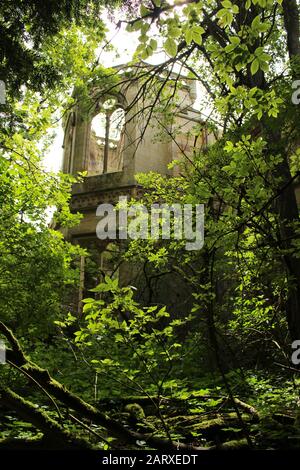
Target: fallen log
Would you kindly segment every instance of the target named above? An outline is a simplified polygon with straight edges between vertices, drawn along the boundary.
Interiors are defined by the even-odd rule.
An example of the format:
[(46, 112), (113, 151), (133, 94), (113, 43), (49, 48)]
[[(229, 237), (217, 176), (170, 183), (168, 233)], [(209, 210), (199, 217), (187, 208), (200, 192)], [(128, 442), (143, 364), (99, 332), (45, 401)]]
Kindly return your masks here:
[(31, 423), (42, 432), (49, 443), (51, 447), (58, 449), (93, 449), (93, 446), (85, 439), (76, 437), (73, 433), (65, 429), (53, 419), (44, 411), (38, 408), (31, 402), (23, 398), (8, 388), (0, 385), (0, 397), (2, 404), (9, 409), (12, 409), (16, 411), (18, 415), (26, 421)]
[(217, 445), (209, 447), (209, 450), (214, 450), (229, 451), (247, 449), (250, 449), (247, 439), (242, 439), (240, 440), (233, 440)]
[(259, 414), (258, 412), (253, 406), (246, 403), (242, 401), (236, 397), (234, 397), (234, 401), (236, 405), (247, 413), (253, 416), (253, 417), (257, 422), (259, 419)]
[(149, 434), (144, 434), (130, 430), (118, 422), (110, 418), (106, 415), (71, 392), (59, 382), (52, 378), (47, 370), (40, 367), (27, 358), (17, 340), (10, 329), (0, 321), (0, 332), (6, 337), (12, 348), (6, 351), (6, 356), (7, 362), (17, 366), (21, 372), (24, 371), (26, 377), (30, 376), (43, 388), (51, 395), (68, 407), (79, 413), (79, 415), (107, 429), (110, 434), (115, 437), (121, 438), (129, 443), (136, 445), (136, 441), (145, 441), (148, 446), (158, 449), (169, 450), (206, 450), (209, 448), (201, 447), (194, 447), (187, 444), (176, 442)]
[(0, 439), (0, 450), (42, 450), (48, 449), (46, 450), (51, 450), (53, 449), (49, 449), (49, 445), (47, 444), (43, 438), (29, 438), (25, 439), (21, 438), (3, 438), (5, 439)]

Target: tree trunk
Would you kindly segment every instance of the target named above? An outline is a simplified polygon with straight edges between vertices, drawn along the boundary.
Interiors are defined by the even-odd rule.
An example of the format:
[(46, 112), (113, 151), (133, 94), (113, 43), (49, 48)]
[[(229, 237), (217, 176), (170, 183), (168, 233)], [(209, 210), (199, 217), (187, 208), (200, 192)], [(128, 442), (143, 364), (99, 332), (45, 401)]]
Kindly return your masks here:
[(291, 60), (294, 56), (300, 56), (300, 44), (299, 40), (300, 34), (299, 15), (299, 11), (298, 6), (296, 0), (283, 0), (282, 7), (283, 5), (284, 19), (284, 23), (287, 34), (287, 43), (289, 56)]
[[(283, 243), (283, 249), (292, 251), (292, 253), (286, 253), (284, 257), (289, 276), (288, 282), (287, 315), (287, 319), (290, 333), (292, 340), (300, 339), (300, 259), (296, 257), (293, 247), (293, 240), (300, 237), (296, 234), (295, 223), (299, 221), (299, 213), (293, 184), (289, 184), (286, 188), (278, 197), (278, 210), (281, 222), (281, 232)], [(300, 58), (300, 40), (299, 10), (296, 0), (283, 0), (284, 23), (287, 34), (287, 45), (289, 56), (292, 61), (296, 58)], [(291, 182), (291, 174), (287, 155), (279, 167), (278, 172), (283, 178), (285, 183)], [(292, 72), (295, 78), (294, 72), (293, 61), (292, 64)]]

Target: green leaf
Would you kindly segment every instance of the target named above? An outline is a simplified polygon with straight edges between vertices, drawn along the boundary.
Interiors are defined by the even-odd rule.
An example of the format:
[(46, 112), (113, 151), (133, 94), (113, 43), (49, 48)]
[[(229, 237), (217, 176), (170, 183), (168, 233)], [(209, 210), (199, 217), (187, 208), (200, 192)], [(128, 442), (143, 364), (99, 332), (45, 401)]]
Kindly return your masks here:
[(259, 68), (259, 62), (257, 58), (255, 58), (252, 63), (251, 66), (251, 74), (254, 75), (256, 74)]
[(95, 301), (95, 299), (93, 298), (86, 298), (81, 301), (84, 303), (91, 303)]
[(193, 37), (192, 31), (190, 28), (185, 31), (185, 40), (188, 46), (189, 45), (190, 45), (192, 41)]
[(260, 15), (257, 15), (253, 20), (251, 26), (251, 28), (255, 30), (259, 28), (261, 23), (260, 19)]
[(269, 71), (269, 67), (268, 63), (264, 62), (260, 62), (260, 68), (263, 72), (267, 73)]
[(231, 1), (227, 0), (225, 0), (221, 2), (223, 7), (229, 9), (233, 6), (232, 5)]
[(175, 41), (171, 38), (169, 38), (165, 41), (164, 46), (164, 48), (167, 54), (171, 56), (171, 57), (175, 57), (177, 53), (177, 45)]
[(229, 39), (231, 43), (232, 44), (228, 44), (225, 48), (226, 53), (227, 52), (231, 52), (239, 46), (240, 42), (240, 38), (236, 36), (231, 36)]
[(168, 31), (168, 36), (174, 38), (178, 38), (181, 34), (181, 30), (180, 28), (175, 26), (171, 26)]
[(203, 44), (202, 43), (202, 35), (205, 31), (201, 26), (197, 26), (192, 28), (192, 38), (195, 43), (199, 45)]
[(149, 43), (151, 49), (154, 51), (156, 50), (158, 45), (156, 40), (155, 39), (151, 39), (150, 41), (150, 45)]
[(237, 36), (230, 36), (229, 39), (232, 44), (239, 45), (241, 41), (239, 37)]
[(143, 17), (149, 15), (151, 12), (151, 10), (150, 10), (142, 4), (140, 7), (140, 15)]

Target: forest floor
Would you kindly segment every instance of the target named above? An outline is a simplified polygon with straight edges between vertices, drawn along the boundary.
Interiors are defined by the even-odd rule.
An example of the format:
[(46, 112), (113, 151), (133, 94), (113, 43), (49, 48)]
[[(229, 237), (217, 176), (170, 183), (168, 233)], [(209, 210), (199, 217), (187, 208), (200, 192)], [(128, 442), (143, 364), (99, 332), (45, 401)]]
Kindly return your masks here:
[[(98, 408), (105, 413), (109, 413), (110, 417), (117, 420), (127, 429), (145, 436), (145, 439), (137, 439), (135, 445), (120, 438), (111, 439), (104, 428), (86, 420), (75, 422), (68, 409), (64, 408), (60, 410), (65, 428), (88, 439), (92, 446), (101, 449), (148, 449), (153, 447), (147, 444), (147, 436), (151, 435), (163, 439), (170, 437), (173, 442), (177, 441), (193, 448), (206, 448), (210, 450), (268, 449), (283, 450), (300, 448), (300, 428), (293, 410), (287, 409), (267, 415), (261, 416), (254, 407), (236, 398), (234, 403), (227, 398), (217, 398), (209, 396), (195, 397), (191, 396), (188, 400), (161, 398), (159, 406), (156, 398), (145, 396), (143, 397), (129, 397), (125, 399), (106, 399), (98, 403)], [(21, 449), (25, 448), (44, 449), (50, 447), (42, 433), (29, 422), (20, 419), (15, 412), (7, 412), (1, 408), (0, 433), (0, 449), (7, 448)], [(51, 410), (45, 405), (41, 407), (57, 419), (56, 411)]]

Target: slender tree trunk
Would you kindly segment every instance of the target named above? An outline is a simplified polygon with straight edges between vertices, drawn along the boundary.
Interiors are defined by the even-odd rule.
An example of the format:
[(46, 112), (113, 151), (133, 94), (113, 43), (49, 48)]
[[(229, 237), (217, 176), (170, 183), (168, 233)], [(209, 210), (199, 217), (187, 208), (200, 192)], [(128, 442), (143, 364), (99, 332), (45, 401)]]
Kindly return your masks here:
[[(283, 248), (292, 252), (286, 252), (284, 259), (288, 270), (289, 278), (287, 305), (287, 319), (290, 333), (292, 340), (300, 339), (300, 260), (296, 255), (293, 245), (293, 241), (298, 237), (295, 227), (295, 223), (299, 221), (299, 214), (294, 187), (291, 183), (278, 197), (278, 210), (281, 223), (281, 233), (283, 244)], [(295, 80), (296, 78), (293, 65), (294, 58), (299, 58), (300, 63), (300, 36), (299, 9), (296, 0), (283, 0), (284, 23), (287, 34), (287, 47)], [(287, 155), (278, 168), (278, 174), (283, 177), (285, 183), (291, 182), (291, 174)]]
[[(293, 244), (299, 236), (295, 229), (295, 225), (299, 220), (299, 215), (295, 193), (293, 184), (289, 184), (279, 196), (277, 200), (277, 208), (279, 215), (282, 248), (285, 252), (284, 259), (288, 274), (288, 289), (286, 307), (287, 320), (290, 334), (292, 340), (300, 339), (300, 260), (297, 256)], [(283, 176), (284, 184), (292, 180), (287, 156), (282, 162), (277, 169), (278, 173)]]
[(299, 39), (300, 35), (299, 14), (299, 9), (296, 0), (283, 0), (282, 4), (284, 13), (284, 21), (285, 27), (287, 34), (287, 43), (290, 59), (296, 56), (300, 56), (300, 44)]

